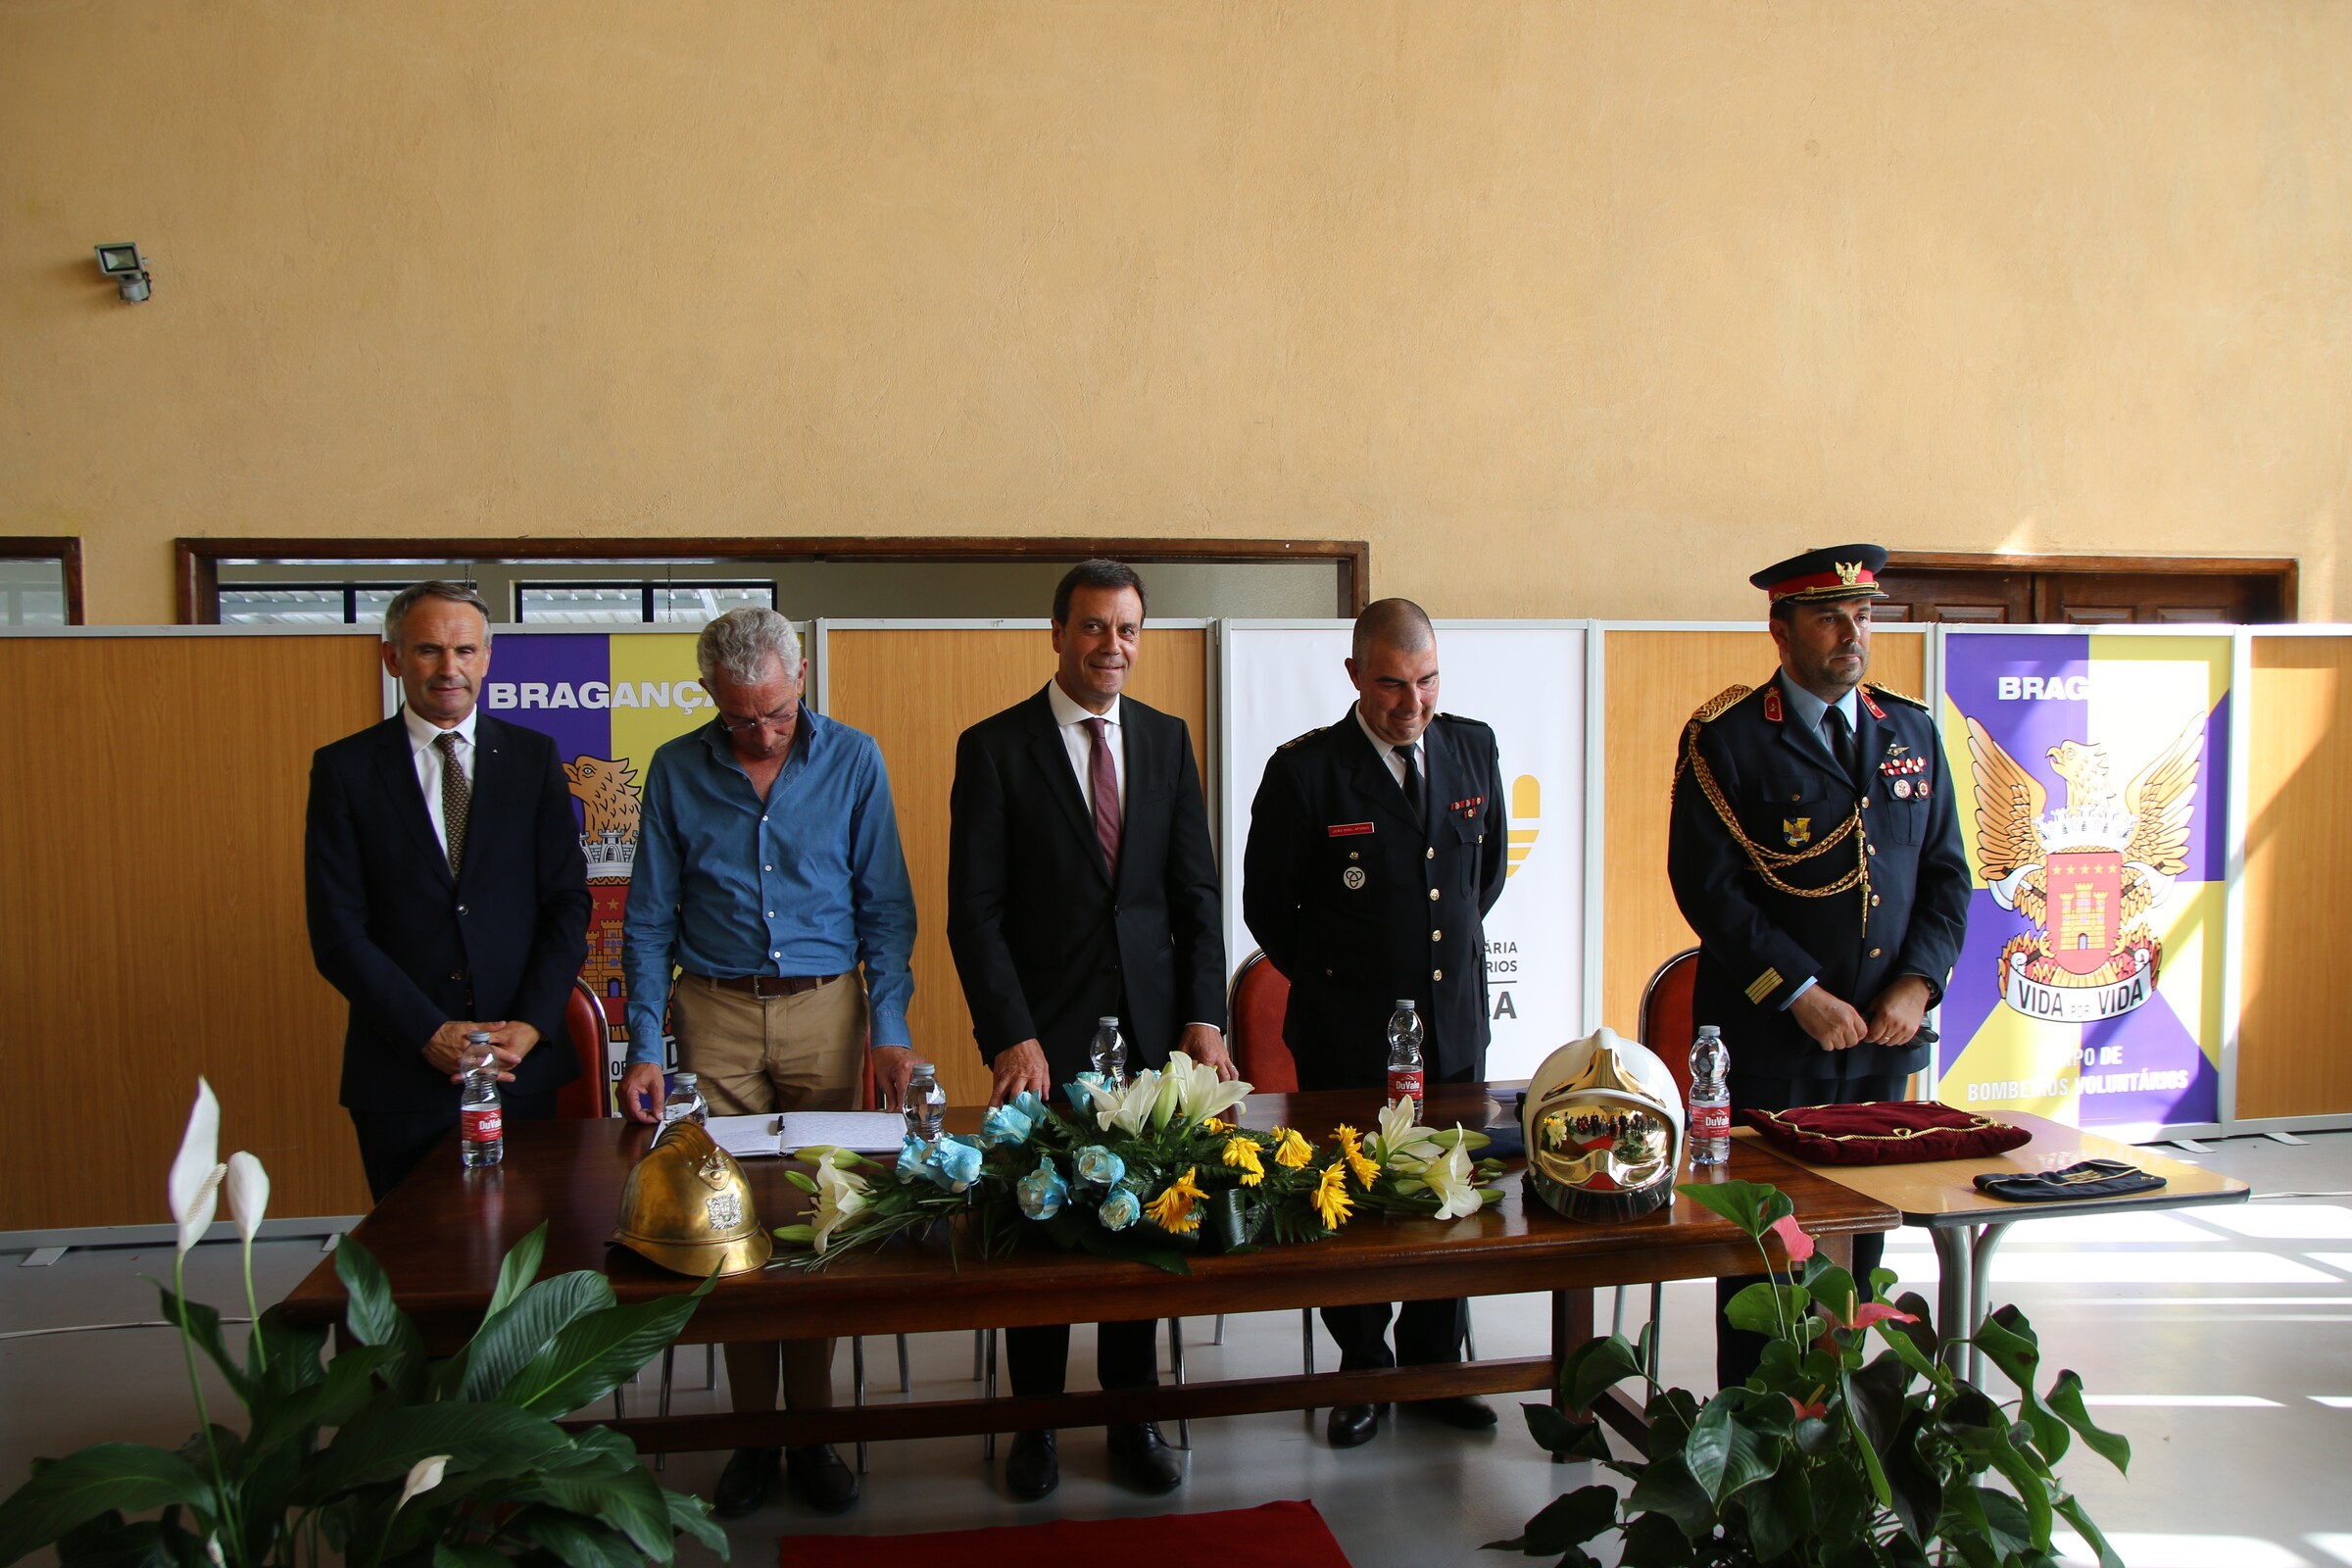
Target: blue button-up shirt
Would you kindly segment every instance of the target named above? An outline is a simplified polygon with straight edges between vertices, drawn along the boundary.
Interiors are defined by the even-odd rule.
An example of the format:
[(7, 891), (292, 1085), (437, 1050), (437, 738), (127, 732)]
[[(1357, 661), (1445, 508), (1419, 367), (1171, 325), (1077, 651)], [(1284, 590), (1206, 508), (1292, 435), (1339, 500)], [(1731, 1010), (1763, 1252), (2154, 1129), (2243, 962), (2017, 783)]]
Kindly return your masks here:
[(802, 707), (793, 749), (763, 804), (716, 720), (660, 747), (648, 772), (624, 923), (623, 964), (628, 991), (629, 1061), (662, 1060), (662, 1026), (674, 969), (714, 977), (833, 975), (862, 966), (870, 1004), (870, 1041), (873, 1046), (907, 1046), (915, 908), (882, 756), (873, 738)]

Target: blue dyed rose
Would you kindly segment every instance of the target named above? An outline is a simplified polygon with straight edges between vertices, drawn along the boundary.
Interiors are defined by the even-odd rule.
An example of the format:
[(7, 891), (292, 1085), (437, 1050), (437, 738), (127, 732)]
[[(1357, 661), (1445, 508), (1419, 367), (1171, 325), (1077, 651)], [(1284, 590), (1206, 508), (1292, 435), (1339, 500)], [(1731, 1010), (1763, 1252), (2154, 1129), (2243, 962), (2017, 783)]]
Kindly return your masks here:
[(984, 1114), (979, 1137), (984, 1148), (1019, 1147), (1028, 1141), (1035, 1129), (1036, 1121), (1015, 1104), (1010, 1102), (989, 1108)]
[(978, 1144), (958, 1135), (941, 1137), (930, 1148), (925, 1161), (937, 1172), (936, 1180), (949, 1192), (961, 1192), (978, 1178), (982, 1162), (982, 1150)]
[(1109, 1194), (1101, 1204), (1098, 1217), (1102, 1226), (1113, 1231), (1122, 1231), (1133, 1225), (1141, 1215), (1143, 1205), (1136, 1194), (1127, 1188), (1121, 1187)]
[(1062, 1208), (1068, 1198), (1068, 1187), (1050, 1157), (1042, 1157), (1036, 1169), (1016, 1184), (1017, 1200), (1024, 1214), (1032, 1220), (1048, 1220)]
[(903, 1184), (910, 1184), (929, 1175), (925, 1165), (927, 1143), (909, 1133), (904, 1140), (896, 1167), (897, 1179)]
[(1118, 1154), (1102, 1145), (1080, 1147), (1073, 1154), (1074, 1169), (1079, 1179), (1092, 1186), (1106, 1189), (1117, 1184), (1125, 1173), (1124, 1161)]
[(1094, 1112), (1094, 1102), (1088, 1086), (1102, 1086), (1107, 1082), (1102, 1074), (1090, 1070), (1079, 1073), (1074, 1081), (1063, 1086), (1062, 1093), (1072, 1105), (1074, 1111), (1082, 1116), (1091, 1116)]
[(1028, 1117), (1034, 1127), (1042, 1127), (1048, 1118), (1048, 1104), (1034, 1091), (1023, 1091), (1005, 1103)]

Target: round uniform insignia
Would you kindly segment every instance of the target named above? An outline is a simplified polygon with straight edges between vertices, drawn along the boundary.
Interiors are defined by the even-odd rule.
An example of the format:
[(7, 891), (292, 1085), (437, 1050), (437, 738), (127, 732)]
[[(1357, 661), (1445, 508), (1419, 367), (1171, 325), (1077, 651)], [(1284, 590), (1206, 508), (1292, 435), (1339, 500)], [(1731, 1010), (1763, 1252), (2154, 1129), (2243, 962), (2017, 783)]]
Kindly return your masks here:
[(1343, 873), (1343, 883), (1349, 891), (1360, 890), (1366, 884), (1367, 878), (1365, 871), (1359, 866), (1349, 865)]
[(1892, 781), (1892, 793), (1899, 799), (1908, 799), (1912, 793), (1912, 785), (1908, 779), (1898, 777)]

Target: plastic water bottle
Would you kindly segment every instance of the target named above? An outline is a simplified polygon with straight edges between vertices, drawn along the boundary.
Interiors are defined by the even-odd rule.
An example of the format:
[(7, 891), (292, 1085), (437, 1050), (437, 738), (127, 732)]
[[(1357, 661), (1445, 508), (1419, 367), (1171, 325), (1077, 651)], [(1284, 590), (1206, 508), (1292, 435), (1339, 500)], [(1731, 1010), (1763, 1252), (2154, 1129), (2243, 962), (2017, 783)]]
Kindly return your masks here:
[(1692, 1167), (1721, 1165), (1729, 1162), (1731, 1125), (1728, 1081), (1729, 1054), (1716, 1025), (1701, 1026), (1690, 1054), (1691, 1085), (1689, 1097), (1688, 1141)]
[(1390, 1102), (1410, 1099), (1415, 1122), (1423, 1118), (1425, 1102), (1425, 1078), (1423, 1049), (1423, 1026), (1413, 1000), (1399, 1000), (1388, 1023), (1387, 1098)]
[(498, 1166), (503, 1160), (503, 1102), (497, 1079), (497, 1066), (489, 1032), (468, 1032), (462, 1059), (464, 1078), (461, 1099), (461, 1142), (463, 1162), (466, 1167)]
[(936, 1064), (916, 1060), (905, 1096), (904, 1116), (906, 1135), (927, 1142), (937, 1141), (944, 1130), (945, 1094), (938, 1082)]
[(663, 1124), (681, 1121), (690, 1121), (699, 1125), (708, 1125), (709, 1105), (700, 1092), (698, 1075), (692, 1072), (681, 1071), (672, 1075), (671, 1088), (664, 1102), (662, 1119)]
[(1102, 1077), (1106, 1084), (1115, 1089), (1125, 1087), (1126, 1046), (1115, 1016), (1100, 1017), (1090, 1052), (1092, 1069)]

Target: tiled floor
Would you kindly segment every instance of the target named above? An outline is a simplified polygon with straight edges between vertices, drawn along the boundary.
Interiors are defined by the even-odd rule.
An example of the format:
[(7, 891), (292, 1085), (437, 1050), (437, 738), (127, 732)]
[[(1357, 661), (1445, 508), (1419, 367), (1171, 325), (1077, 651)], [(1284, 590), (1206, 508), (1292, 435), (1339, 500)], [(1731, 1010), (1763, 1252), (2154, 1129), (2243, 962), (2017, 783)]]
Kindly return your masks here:
[[(2045, 1219), (2012, 1232), (1995, 1260), (1993, 1298), (2019, 1303), (2039, 1330), (2047, 1364), (2081, 1370), (2102, 1421), (2132, 1438), (2135, 1459), (2128, 1481), (2079, 1451), (2061, 1468), (2134, 1568), (2263, 1568), (2352, 1563), (2352, 1133), (2329, 1134), (2295, 1149), (2258, 1138), (2221, 1143), (2202, 1162), (2253, 1182), (2260, 1198), (2246, 1206), (2084, 1222)], [(1197, 1423), (1189, 1483), (1170, 1498), (1137, 1498), (1109, 1483), (1098, 1437), (1065, 1435), (1061, 1489), (1040, 1504), (1010, 1502), (974, 1439), (931, 1440), (874, 1446), (864, 1498), (847, 1515), (824, 1521), (782, 1501), (732, 1528), (736, 1563), (772, 1562), (780, 1536), (822, 1530), (882, 1534), (1029, 1521), (1239, 1507), (1280, 1497), (1312, 1497), (1356, 1564), (1466, 1562), (1589, 1471), (1549, 1465), (1509, 1412), (1498, 1434), (1477, 1438), (1411, 1422), (1390, 1425), (1369, 1447), (1337, 1453), (1323, 1443), (1319, 1418), (1274, 1414)], [(132, 1330), (0, 1340), (0, 1484), (15, 1485), (31, 1459), (106, 1439), (178, 1443), (193, 1427), (176, 1337), (164, 1330)], [(156, 1299), (139, 1275), (170, 1276), (170, 1249), (74, 1250), (48, 1268), (19, 1268), (24, 1254), (0, 1254), (0, 1334), (57, 1325), (154, 1320)], [(1224, 1347), (1209, 1346), (1209, 1322), (1188, 1322), (1188, 1370), (1196, 1378), (1272, 1374), (1298, 1365), (1298, 1316), (1286, 1312), (1231, 1319)], [(1702, 1388), (1712, 1360), (1704, 1285), (1668, 1289), (1668, 1379)], [(1479, 1302), (1474, 1323), (1485, 1355), (1538, 1355), (1546, 1346), (1544, 1302), (1520, 1297)], [(938, 1335), (912, 1342), (917, 1395), (956, 1397), (970, 1392), (971, 1339)], [(190, 1293), (233, 1315), (243, 1309), (236, 1247), (211, 1243), (191, 1254)], [(267, 1302), (319, 1261), (315, 1240), (258, 1247), (255, 1283)], [(1889, 1262), (1933, 1298), (1934, 1256), (1921, 1232), (1903, 1232), (1889, 1245)], [(672, 1487), (707, 1489), (721, 1456), (678, 1455), (665, 1476)], [(709, 1408), (719, 1396), (700, 1391), (702, 1355), (682, 1353), (678, 1409)], [(895, 1360), (888, 1341), (868, 1342), (876, 1399), (896, 1397)], [(1073, 1382), (1092, 1371), (1088, 1335), (1079, 1333)]]

